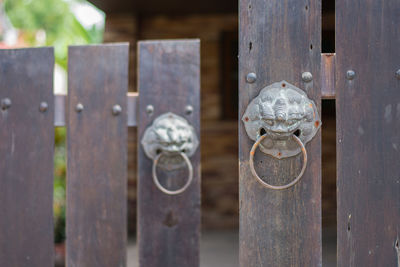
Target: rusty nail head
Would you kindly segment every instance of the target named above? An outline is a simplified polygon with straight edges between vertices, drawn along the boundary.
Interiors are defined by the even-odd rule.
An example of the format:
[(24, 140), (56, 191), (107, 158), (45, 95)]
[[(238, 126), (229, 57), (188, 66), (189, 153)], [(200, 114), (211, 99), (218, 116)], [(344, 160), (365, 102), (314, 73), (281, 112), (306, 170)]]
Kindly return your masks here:
[(351, 70), (348, 70), (346, 74), (346, 78), (349, 80), (353, 80), (354, 79), (356, 75), (355, 71)]
[(48, 104), (45, 102), (41, 102), (39, 107), (39, 111), (43, 113), (47, 111), (48, 109)]
[(400, 70), (399, 68), (396, 72), (396, 76), (398, 80), (399, 79), (400, 81)]
[(112, 112), (114, 116), (118, 116), (122, 111), (122, 109), (120, 105), (114, 105), (112, 109)]
[(154, 111), (154, 107), (151, 105), (147, 105), (146, 109), (146, 113), (149, 115), (152, 115)]
[(78, 103), (76, 106), (76, 109), (75, 109), (77, 113), (81, 113), (84, 109), (84, 107), (82, 103)]
[(257, 78), (257, 75), (253, 72), (249, 73), (248, 73), (246, 77), (247, 84), (248, 83), (252, 83), (256, 82)]
[(4, 98), (3, 100), (2, 98), (1, 105), (2, 110), (6, 110), (10, 108), (12, 103), (10, 99), (8, 98)]
[(185, 111), (187, 115), (189, 115), (193, 113), (193, 107), (191, 105), (187, 105), (189, 106), (186, 106), (186, 110)]
[(313, 77), (311, 73), (309, 72), (303, 72), (302, 75), (302, 80), (305, 82), (311, 82), (313, 79)]

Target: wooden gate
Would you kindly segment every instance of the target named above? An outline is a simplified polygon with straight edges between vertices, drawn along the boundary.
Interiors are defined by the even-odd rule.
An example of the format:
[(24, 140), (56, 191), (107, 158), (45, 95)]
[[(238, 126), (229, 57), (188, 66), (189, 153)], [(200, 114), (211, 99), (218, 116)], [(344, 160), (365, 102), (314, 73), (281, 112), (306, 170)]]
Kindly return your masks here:
[[(180, 124), (175, 127), (174, 122), (162, 126), (171, 140), (160, 140), (169, 145), (178, 141), (186, 145), (185, 134), (173, 132), (185, 122), (194, 135), (199, 136), (200, 69), (198, 40), (156, 41), (139, 43), (139, 76), (140, 106), (138, 94), (128, 93), (128, 44), (69, 47), (68, 96), (53, 95), (53, 79), (54, 57), (52, 48), (37, 48), (14, 50), (0, 50), (0, 227), (0, 266), (54, 267), (53, 226), (53, 168), (54, 126), (65, 126), (67, 130), (67, 240), (67, 266), (108, 267), (112, 266), (119, 267), (126, 266), (127, 225), (127, 127), (138, 127), (139, 142), (143, 139), (144, 132), (161, 115), (166, 113), (178, 119)], [(140, 149), (138, 153), (139, 165), (139, 255), (141, 266), (198, 266), (200, 219), (200, 150), (193, 145), (190, 156), (188, 151), (178, 151), (186, 160), (188, 171), (173, 171), (174, 177), (166, 175), (170, 169), (161, 169), (162, 157), (167, 158), (175, 150), (161, 151), (158, 165), (147, 156), (139, 143)], [(160, 189), (180, 185), (188, 175), (192, 178), (185, 191), (178, 194), (166, 194), (157, 188), (152, 179), (152, 161), (156, 175), (160, 176)]]
[[(284, 190), (275, 190), (267, 188), (258, 182), (251, 170), (251, 157), (250, 152), (254, 142), (248, 135), (247, 122), (266, 129), (262, 134), (267, 134), (270, 143), (262, 142), (264, 152), (276, 148), (286, 140), (281, 133), (272, 133), (273, 124), (286, 123), (286, 133), (295, 133), (291, 128), (290, 114), (283, 115), (279, 112), (290, 112), (301, 117), (301, 112), (286, 110), (297, 105), (296, 99), (270, 99), (266, 89), (257, 100), (259, 110), (253, 109), (250, 117), (243, 117), (251, 101), (260, 94), (261, 89), (277, 82), (286, 81), (301, 89), (317, 105), (317, 110), (321, 113), (321, 98), (329, 97), (336, 91), (337, 121), (337, 139), (338, 255), (338, 266), (400, 266), (399, 242), (400, 220), (400, 138), (399, 132), (400, 122), (400, 4), (397, 0), (376, 1), (336, 0), (336, 56), (321, 55), (321, 0), (241, 0), (239, 10), (240, 21), (239, 90), (239, 121), (240, 200), (240, 267), (276, 266), (322, 266), (321, 231), (321, 143), (319, 131), (306, 146), (308, 161), (304, 175), (298, 183)], [(295, 178), (304, 163), (301, 154), (280, 160), (279, 156), (271, 157), (259, 151), (254, 156), (254, 169), (264, 182), (276, 185), (287, 184)], [(273, 115), (268, 109), (268, 102), (278, 104)], [(288, 92), (280, 88), (281, 97)], [(284, 86), (286, 82), (271, 87)], [(278, 154), (286, 151), (277, 149)]]
[[(239, 111), (240, 267), (280, 266), (322, 266), (321, 205), (321, 139), (320, 130), (321, 98), (335, 96), (337, 109), (337, 132), (338, 266), (400, 266), (399, 232), (400, 228), (400, 57), (400, 5), (398, 0), (336, 0), (336, 55), (330, 56), (321, 54), (321, 0), (240, 0)], [(0, 50), (0, 266), (53, 266), (53, 250), (52, 194), (54, 125), (68, 127), (67, 266), (126, 266), (126, 127), (138, 125), (139, 199), (139, 260), (142, 267), (198, 266), (200, 211), (200, 182), (199, 167), (200, 153), (193, 136), (199, 135), (199, 41), (156, 41), (139, 43), (139, 70), (138, 81), (140, 94), (127, 94), (128, 48), (126, 44), (70, 48), (68, 96), (53, 96), (52, 85), (54, 58), (52, 48)], [(156, 149), (151, 141), (157, 129), (168, 128), (171, 120), (177, 121), (190, 134), (191, 146), (178, 150), (176, 157), (162, 160), (170, 151)], [(188, 164), (186, 172), (176, 168)], [(186, 187), (186, 177), (193, 181)], [(171, 181), (171, 173), (179, 178)], [(181, 142), (171, 142), (174, 147)]]

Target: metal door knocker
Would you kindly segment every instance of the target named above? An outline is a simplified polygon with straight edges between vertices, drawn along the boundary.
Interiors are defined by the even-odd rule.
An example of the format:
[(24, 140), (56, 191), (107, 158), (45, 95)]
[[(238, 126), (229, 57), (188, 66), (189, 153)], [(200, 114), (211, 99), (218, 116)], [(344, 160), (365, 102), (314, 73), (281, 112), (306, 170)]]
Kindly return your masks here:
[[(317, 108), (314, 102), (308, 98), (304, 91), (285, 81), (281, 81), (263, 88), (258, 96), (252, 100), (246, 110), (242, 119), (247, 133), (250, 138), (255, 141), (250, 152), (249, 162), (252, 173), (262, 185), (268, 188), (278, 190), (286, 189), (296, 184), (301, 178), (306, 170), (307, 162), (307, 153), (305, 144), (311, 140), (321, 126), (321, 123)], [(293, 181), (288, 184), (280, 186), (269, 184), (260, 178), (254, 167), (254, 155), (258, 146), (263, 153), (279, 159), (281, 159), (295, 156), (302, 152), (303, 156), (303, 166), (299, 174)]]
[[(149, 158), (153, 159), (152, 172), (153, 180), (157, 188), (166, 194), (171, 195), (176, 195), (185, 191), (190, 185), (193, 179), (193, 168), (189, 157), (193, 155), (198, 147), (199, 143), (195, 130), (184, 118), (172, 113), (166, 113), (156, 118), (151, 126), (146, 129), (141, 143), (142, 143), (145, 153)], [(169, 190), (163, 186), (161, 184), (157, 176), (157, 167), (158, 167), (166, 171), (173, 171), (185, 167), (186, 164), (189, 172), (187, 181), (183, 187), (177, 190)]]

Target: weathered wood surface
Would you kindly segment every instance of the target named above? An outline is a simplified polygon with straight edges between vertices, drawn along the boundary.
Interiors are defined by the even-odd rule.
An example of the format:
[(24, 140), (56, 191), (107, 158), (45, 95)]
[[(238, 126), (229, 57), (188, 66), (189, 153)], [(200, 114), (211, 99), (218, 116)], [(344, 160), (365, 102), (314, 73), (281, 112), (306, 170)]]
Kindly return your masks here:
[[(240, 246), (239, 259), (241, 267), (277, 266), (321, 266), (321, 158), (320, 133), (306, 146), (308, 153), (308, 164), (305, 174), (299, 183), (290, 189), (279, 191), (272, 191), (261, 186), (251, 174), (249, 166), (249, 152), (254, 142), (247, 136), (243, 123), (239, 120), (239, 144), (240, 176), (239, 180), (240, 204)], [(258, 95), (261, 89), (270, 84), (284, 80), (304, 90), (320, 109), (321, 88), (320, 77), (321, 53), (320, 43), (321, 29), (321, 4), (319, 0), (241, 0), (239, 8), (240, 23), (239, 40), (240, 44), (239, 63), (239, 119), (241, 119), (249, 102)], [(258, 151), (255, 157), (256, 171), (271, 183), (280, 184), (290, 181), (300, 172), (302, 160), (300, 155), (294, 158), (285, 159), (280, 161), (267, 156)], [(312, 72), (314, 79), (309, 83), (302, 82), (301, 76), (304, 71)], [(258, 78), (254, 84), (246, 83), (246, 75), (250, 72), (255, 72)]]
[(336, 94), (335, 85), (335, 55), (334, 53), (332, 53), (327, 54), (322, 54), (321, 61), (321, 97), (324, 99), (335, 99)]
[[(357, 266), (400, 266), (400, 260), (396, 243), (400, 238), (400, 79), (396, 79), (395, 73), (400, 67), (400, 2), (396, 0), (376, 1), (336, 0), (336, 48), (337, 110), (338, 200), (338, 267)], [(357, 76), (352, 80), (346, 79), (347, 70), (354, 70)]]
[[(153, 120), (163, 113), (172, 112), (187, 119), (190, 124), (195, 127), (198, 138), (200, 136), (200, 44), (198, 40), (179, 40), (175, 41), (152, 41), (140, 42), (138, 47), (139, 65), (138, 79), (139, 97), (138, 149), (138, 228), (139, 262), (140, 266), (153, 267), (199, 266), (200, 205), (200, 146), (190, 159), (192, 163), (194, 174), (193, 181), (189, 188), (181, 194), (172, 196), (164, 194), (154, 185), (152, 177), (152, 160), (145, 155), (141, 142), (145, 129), (152, 124)], [(165, 175), (167, 181), (179, 186), (186, 179), (187, 171)], [(149, 116), (146, 112), (146, 105), (154, 105), (154, 114)], [(193, 113), (189, 115), (185, 114), (185, 108), (188, 104), (193, 106)]]
[[(127, 106), (126, 96), (128, 88), (128, 44), (115, 44), (113, 45), (85, 46), (70, 47), (69, 52), (68, 132), (67, 199), (67, 266), (94, 266), (99, 267), (126, 266), (126, 247), (127, 231), (126, 219), (127, 155), (126, 149), (127, 139), (127, 118), (126, 114)], [(122, 107), (122, 112), (117, 117), (112, 114), (112, 107), (117, 104)], [(84, 109), (80, 113), (76, 112), (77, 103), (83, 103)]]
[[(54, 113), (53, 80), (54, 57), (52, 48), (37, 48), (33, 49), (9, 50), (0, 50), (0, 101), (8, 97), (11, 101), (11, 105), (8, 109), (0, 108), (0, 266), (10, 266), (27, 267), (36, 266), (47, 267), (54, 266), (53, 255), (53, 164), (54, 132), (53, 119)], [(39, 111), (40, 102), (47, 102), (48, 110), (44, 112)]]

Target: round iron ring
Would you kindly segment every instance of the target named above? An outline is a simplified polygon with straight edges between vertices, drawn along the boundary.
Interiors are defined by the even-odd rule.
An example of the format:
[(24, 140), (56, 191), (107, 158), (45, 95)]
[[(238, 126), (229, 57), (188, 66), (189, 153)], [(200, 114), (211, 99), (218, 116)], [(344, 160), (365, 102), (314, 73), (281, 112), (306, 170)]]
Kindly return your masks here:
[(303, 156), (304, 161), (303, 162), (303, 166), (299, 175), (291, 182), (285, 185), (279, 186), (272, 185), (267, 183), (259, 177), (254, 167), (254, 156), (257, 148), (261, 143), (267, 136), (267, 134), (263, 134), (265, 135), (260, 136), (254, 144), (250, 152), (250, 168), (252, 173), (263, 186), (274, 190), (281, 190), (289, 188), (296, 184), (301, 178), (303, 175), (306, 169), (307, 163), (307, 152), (305, 147), (301, 140), (295, 135), (293, 135), (293, 139), (298, 143), (301, 148), (301, 149)]
[(164, 152), (161, 152), (155, 157), (153, 161), (152, 172), (153, 180), (157, 188), (164, 193), (170, 195), (175, 195), (183, 193), (190, 185), (193, 179), (193, 168), (189, 158), (188, 157), (185, 153), (181, 152), (177, 152), (177, 154), (181, 156), (183, 158), (187, 165), (189, 173), (187, 181), (183, 187), (177, 190), (169, 190), (162, 186), (158, 179), (157, 174), (157, 166), (160, 158), (164, 155), (169, 155)]

